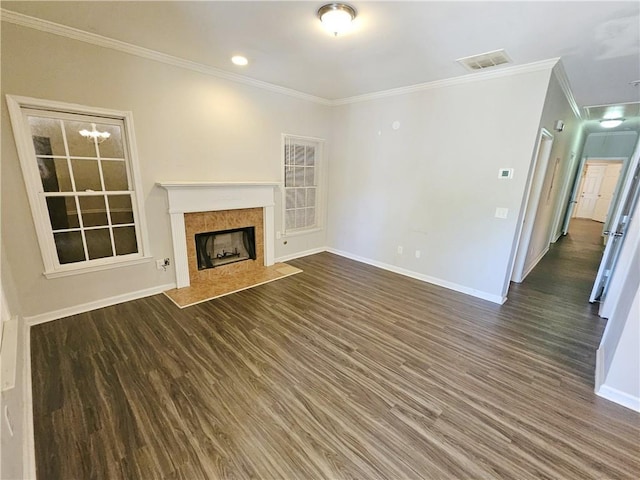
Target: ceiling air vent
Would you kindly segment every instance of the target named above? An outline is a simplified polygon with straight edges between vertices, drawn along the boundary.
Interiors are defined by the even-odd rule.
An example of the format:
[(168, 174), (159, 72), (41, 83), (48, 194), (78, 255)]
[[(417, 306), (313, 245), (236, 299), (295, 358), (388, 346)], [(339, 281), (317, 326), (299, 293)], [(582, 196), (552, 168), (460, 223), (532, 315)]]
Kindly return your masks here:
[(457, 59), (456, 61), (463, 65), (467, 69), (470, 71), (478, 71), (504, 64), (511, 63), (511, 60), (503, 49), (497, 50), (476, 55)]

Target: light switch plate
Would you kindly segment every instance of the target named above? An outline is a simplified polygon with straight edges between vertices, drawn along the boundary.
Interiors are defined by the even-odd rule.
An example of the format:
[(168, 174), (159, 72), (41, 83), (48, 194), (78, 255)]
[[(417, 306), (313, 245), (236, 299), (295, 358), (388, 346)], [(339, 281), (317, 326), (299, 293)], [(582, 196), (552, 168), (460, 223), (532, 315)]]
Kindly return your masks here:
[(506, 219), (508, 215), (508, 208), (498, 207), (497, 206), (495, 213), (495, 217), (498, 218)]

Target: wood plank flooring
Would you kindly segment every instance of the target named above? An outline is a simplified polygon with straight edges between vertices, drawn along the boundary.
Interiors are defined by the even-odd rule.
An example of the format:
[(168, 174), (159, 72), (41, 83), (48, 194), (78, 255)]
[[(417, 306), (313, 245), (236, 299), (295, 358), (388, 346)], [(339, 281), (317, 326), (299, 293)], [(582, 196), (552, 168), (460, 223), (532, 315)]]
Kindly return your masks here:
[(598, 397), (592, 392), (595, 351), (605, 324), (586, 301), (601, 248), (593, 238), (594, 225), (575, 221), (571, 234), (558, 242), (522, 285), (513, 285), (507, 304), (500, 306), (326, 253), (290, 262), (304, 273), (181, 310), (159, 295), (32, 327), (33, 394), (38, 479), (418, 479), (534, 479), (639, 478), (640, 474), (640, 415)]

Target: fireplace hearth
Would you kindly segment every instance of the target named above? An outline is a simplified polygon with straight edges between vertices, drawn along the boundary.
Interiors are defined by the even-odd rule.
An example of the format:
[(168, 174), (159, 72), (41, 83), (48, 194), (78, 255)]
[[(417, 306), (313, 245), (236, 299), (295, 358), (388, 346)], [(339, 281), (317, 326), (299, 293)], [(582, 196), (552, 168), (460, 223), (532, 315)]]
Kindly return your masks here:
[[(275, 227), (274, 222), (274, 191), (280, 183), (245, 182), (241, 183), (191, 182), (164, 182), (158, 184), (166, 189), (172, 233), (177, 288), (164, 292), (172, 301), (181, 308), (273, 281), (300, 272), (294, 267), (280, 263), (274, 264)], [(216, 232), (225, 235), (248, 226), (254, 227), (255, 260), (236, 261), (245, 255), (241, 249), (247, 250), (246, 256), (252, 257), (250, 250), (244, 244), (245, 233), (240, 235), (241, 240), (234, 244), (228, 236), (220, 249), (216, 240), (195, 240), (196, 235)], [(217, 260), (231, 262), (213, 267), (200, 269), (204, 265), (213, 264)], [(202, 256), (197, 253), (197, 243), (202, 243), (201, 247)]]

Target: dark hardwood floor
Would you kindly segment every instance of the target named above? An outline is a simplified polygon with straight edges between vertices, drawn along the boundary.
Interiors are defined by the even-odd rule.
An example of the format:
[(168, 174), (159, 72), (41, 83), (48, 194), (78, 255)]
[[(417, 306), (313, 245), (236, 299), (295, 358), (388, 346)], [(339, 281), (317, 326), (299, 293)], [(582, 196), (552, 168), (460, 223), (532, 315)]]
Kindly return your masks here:
[(326, 253), (290, 262), (304, 273), (182, 310), (159, 295), (32, 327), (32, 370), (37, 472), (39, 479), (280, 479), (353, 478), (357, 479), (640, 478), (640, 415), (593, 395), (594, 355), (605, 324), (586, 301), (601, 251), (590, 223), (577, 221), (569, 235), (558, 242), (522, 285), (513, 285), (507, 304), (500, 306)]

